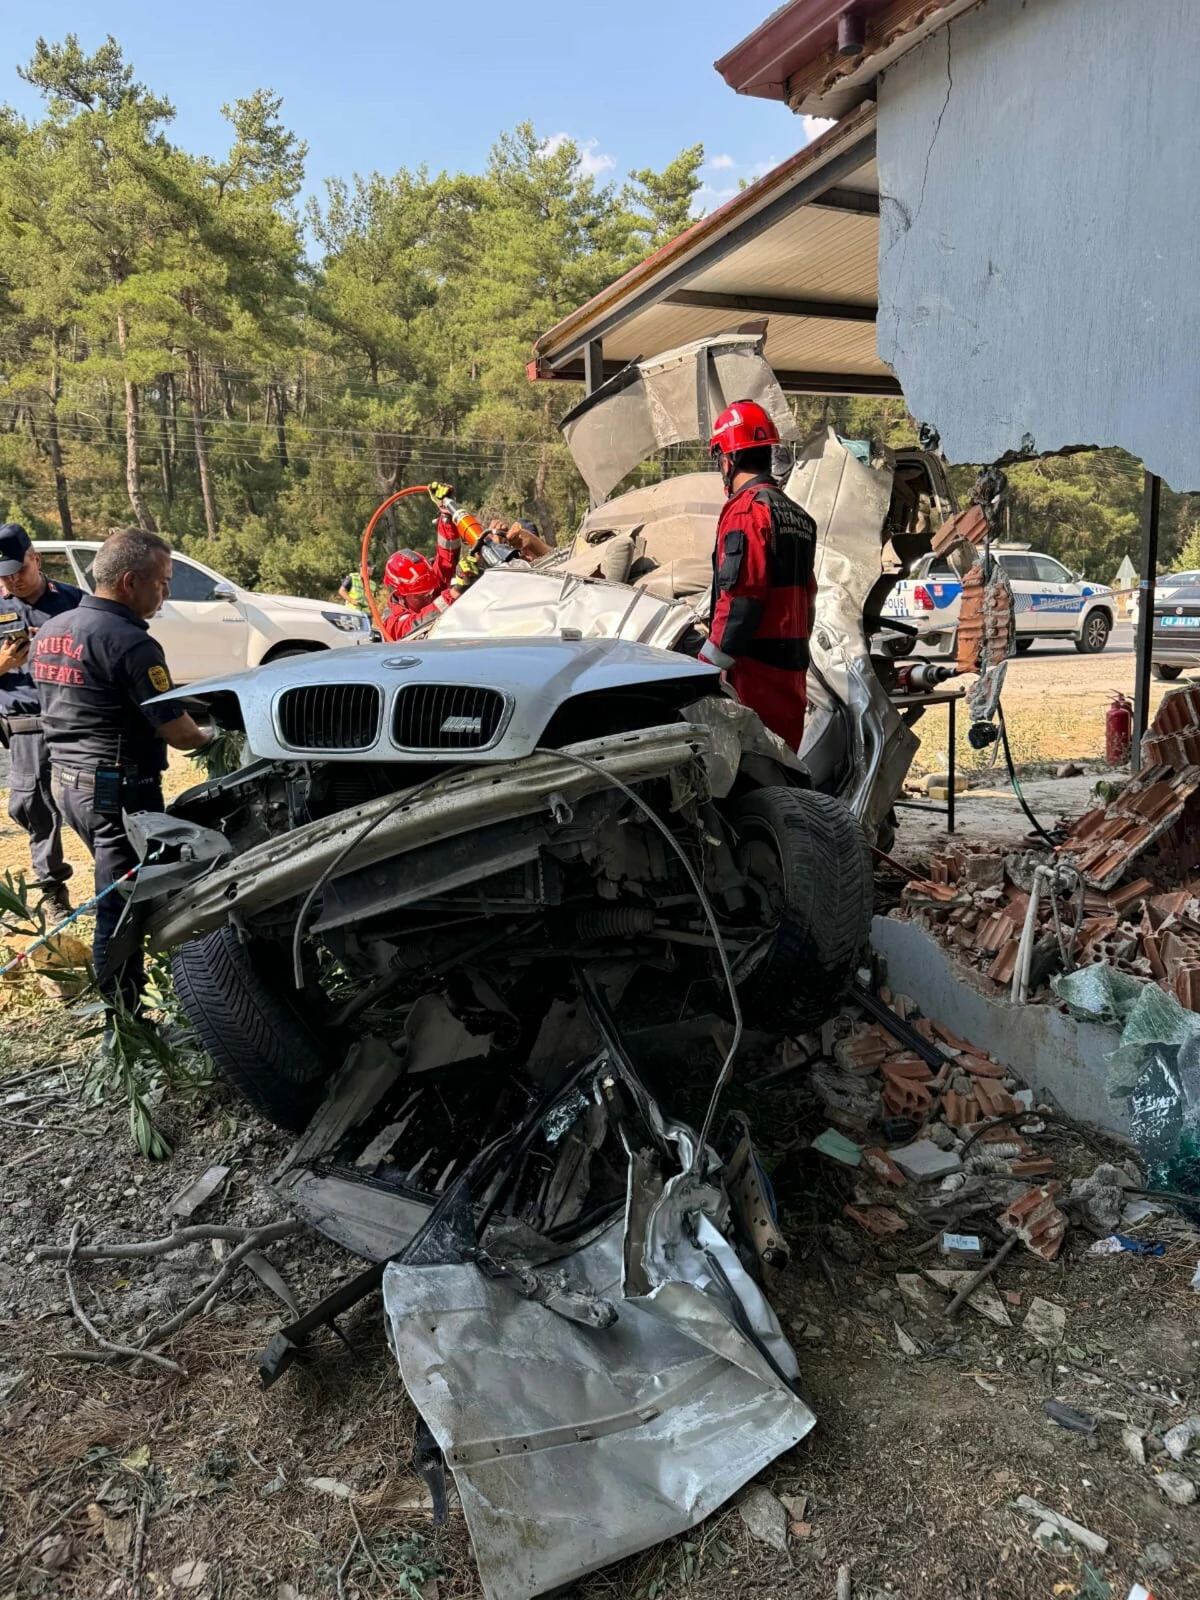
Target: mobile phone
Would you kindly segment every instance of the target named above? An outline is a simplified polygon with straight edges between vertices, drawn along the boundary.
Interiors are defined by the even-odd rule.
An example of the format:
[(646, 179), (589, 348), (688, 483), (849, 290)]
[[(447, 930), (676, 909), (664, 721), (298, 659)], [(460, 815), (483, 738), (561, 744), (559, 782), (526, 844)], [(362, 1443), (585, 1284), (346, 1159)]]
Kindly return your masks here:
[(122, 812), (123, 770), (120, 766), (99, 766), (95, 769), (93, 799), (94, 809), (100, 816), (120, 818)]

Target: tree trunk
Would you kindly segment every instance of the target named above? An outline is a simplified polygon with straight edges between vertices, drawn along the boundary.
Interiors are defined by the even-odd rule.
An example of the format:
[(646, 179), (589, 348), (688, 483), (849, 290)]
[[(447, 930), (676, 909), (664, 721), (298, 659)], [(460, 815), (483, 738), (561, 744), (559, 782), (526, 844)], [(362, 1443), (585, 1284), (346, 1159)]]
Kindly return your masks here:
[(169, 411), (169, 460), (172, 478), (175, 470), (178, 436), (178, 390), (173, 372), (167, 376), (167, 388)]
[(220, 379), (222, 403), (222, 418), (227, 422), (233, 420), (232, 391), (227, 371), (223, 367), (220, 372)]
[(285, 425), (286, 419), (286, 392), (284, 382), (278, 381), (273, 387), (275, 410), (275, 419), (277, 438), (277, 454), (281, 467), (287, 471), (290, 465), (287, 446)]
[(217, 516), (210, 474), (203, 415), (201, 372), (198, 352), (190, 350), (187, 357), (190, 394), (196, 455), (205, 513), (206, 526), (209, 537), (217, 537)]
[[(125, 397), (126, 483), (130, 502), (138, 527), (148, 531), (156, 531), (156, 523), (145, 503), (142, 491), (138, 453), (139, 399), (136, 386), (127, 374), (124, 379)], [(127, 331), (124, 313), (119, 311), (117, 315), (118, 342), (124, 358), (127, 344)]]
[(50, 373), (49, 407), (47, 424), (49, 451), (54, 475), (56, 499), (63, 537), (69, 539), (73, 537), (73, 528), (69, 500), (68, 483), (59, 439), (57, 407), (60, 391), (60, 382), (58, 368), (58, 335), (56, 330), (52, 337), (52, 359)]
[(113, 423), (114, 406), (111, 388), (106, 377), (101, 380), (104, 398), (103, 422), (105, 442), (110, 446), (115, 443), (115, 437)]
[(172, 448), (167, 422), (167, 387), (171, 380), (169, 375), (164, 375), (159, 384), (160, 401), (158, 410), (159, 424), (159, 449), (160, 471), (164, 497), (168, 506), (173, 505), (174, 495)]
[(540, 533), (547, 543), (554, 545), (556, 541), (553, 512), (546, 499), (546, 490), (549, 467), (549, 446), (544, 444), (539, 453), (539, 458), (535, 476), (533, 499)]

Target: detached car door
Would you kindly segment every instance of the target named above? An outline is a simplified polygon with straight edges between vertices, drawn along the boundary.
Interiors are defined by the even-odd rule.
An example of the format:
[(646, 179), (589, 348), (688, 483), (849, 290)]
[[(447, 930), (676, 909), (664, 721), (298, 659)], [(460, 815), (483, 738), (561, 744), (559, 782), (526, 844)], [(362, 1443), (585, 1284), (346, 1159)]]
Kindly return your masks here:
[(246, 668), (250, 632), (243, 605), (234, 586), (185, 557), (174, 555), (170, 597), (149, 627), (164, 649), (173, 679), (181, 684)]

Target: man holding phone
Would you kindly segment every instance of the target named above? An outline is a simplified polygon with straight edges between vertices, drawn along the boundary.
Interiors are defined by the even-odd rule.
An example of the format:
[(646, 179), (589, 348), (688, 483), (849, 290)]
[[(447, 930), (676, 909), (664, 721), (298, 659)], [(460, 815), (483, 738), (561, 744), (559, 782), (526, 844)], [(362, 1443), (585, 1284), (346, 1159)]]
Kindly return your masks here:
[(33, 639), (42, 625), (79, 605), (83, 592), (71, 584), (48, 582), (42, 571), (41, 559), (25, 530), (17, 523), (0, 524), (0, 742), (7, 744), (10, 760), (9, 817), (28, 834), (35, 880), (43, 893), (42, 906), (51, 922), (61, 921), (71, 910), (66, 884), (72, 870), (64, 859), (61, 837), (62, 817), (52, 794), (50, 764), (42, 730), (38, 692), (28, 668)]

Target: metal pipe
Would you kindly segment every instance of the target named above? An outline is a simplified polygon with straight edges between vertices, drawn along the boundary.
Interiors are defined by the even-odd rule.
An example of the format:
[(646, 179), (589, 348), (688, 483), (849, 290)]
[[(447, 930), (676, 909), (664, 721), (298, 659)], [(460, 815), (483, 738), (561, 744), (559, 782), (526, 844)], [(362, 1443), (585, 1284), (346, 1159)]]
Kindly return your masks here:
[(1053, 878), (1053, 869), (1039, 865), (1034, 871), (1031, 892), (1012, 981), (1011, 998), (1014, 1003), (1023, 1004), (1027, 997), (1036, 925), (1039, 890), (1042, 883)]
[(1156, 474), (1145, 472), (1141, 521), (1141, 546), (1139, 584), (1139, 606), (1135, 645), (1135, 677), (1133, 730), (1130, 760), (1132, 772), (1136, 773), (1141, 767), (1141, 744), (1149, 723), (1149, 698), (1152, 661), (1161, 492), (1161, 480)]

